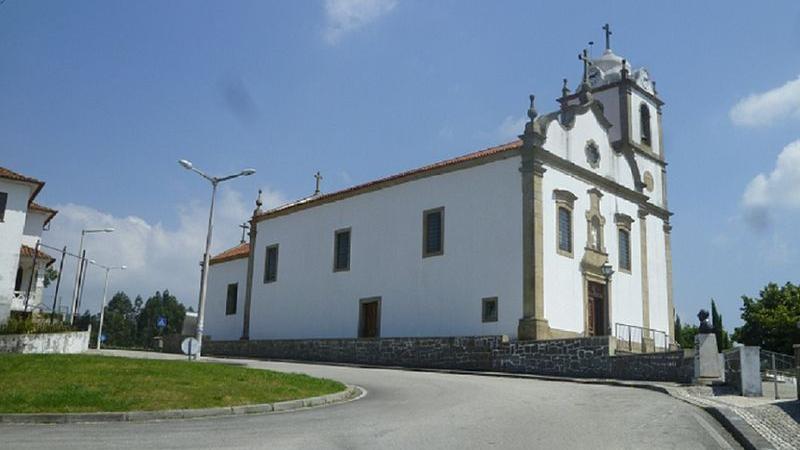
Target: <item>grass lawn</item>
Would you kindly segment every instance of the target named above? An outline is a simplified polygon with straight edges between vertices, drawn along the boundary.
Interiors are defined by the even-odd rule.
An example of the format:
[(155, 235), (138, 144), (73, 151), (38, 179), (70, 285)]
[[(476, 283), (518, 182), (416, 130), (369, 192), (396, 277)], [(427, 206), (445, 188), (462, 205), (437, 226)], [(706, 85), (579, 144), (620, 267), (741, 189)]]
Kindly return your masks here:
[(177, 361), (135, 359), (90, 355), (37, 355), (3, 354), (0, 358), (0, 413), (81, 412), (146, 410), (200, 408), (265, 403), (330, 394), (346, 389), (341, 383), (300, 374), (291, 374), (239, 367), (231, 365)]

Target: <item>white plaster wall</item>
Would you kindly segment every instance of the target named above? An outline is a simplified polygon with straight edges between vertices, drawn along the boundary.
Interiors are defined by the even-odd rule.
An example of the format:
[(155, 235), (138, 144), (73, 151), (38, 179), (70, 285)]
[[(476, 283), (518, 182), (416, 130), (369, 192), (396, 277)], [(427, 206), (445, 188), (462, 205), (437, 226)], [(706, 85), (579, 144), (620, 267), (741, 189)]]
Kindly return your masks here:
[[(632, 173), (629, 165), (623, 156), (615, 154), (611, 146), (611, 142), (605, 129), (597, 121), (593, 112), (588, 111), (576, 117), (573, 127), (568, 129), (564, 127), (557, 121), (552, 121), (547, 130), (547, 139), (543, 146), (546, 150), (572, 162), (579, 166), (592, 171), (631, 189), (635, 189)], [(587, 160), (585, 148), (590, 140), (595, 142), (598, 147), (600, 153), (599, 168), (593, 168)]]
[(48, 216), (42, 212), (28, 210), (27, 212), (22, 239), (22, 243), (33, 248), (40, 241), (43, 230), (44, 223)]
[[(251, 338), (316, 338), (357, 337), (360, 299), (375, 296), (382, 297), (380, 333), (382, 337), (516, 334), (518, 321), (522, 315), (522, 195), (519, 169), (520, 156), (409, 182), (260, 222), (255, 247), (254, 284), (251, 327)], [(445, 206), (444, 256), (422, 258), (422, 211)], [(334, 230), (351, 226), (351, 270), (344, 272), (332, 272)], [(275, 283), (263, 284), (265, 247), (279, 243), (278, 275)], [(481, 298), (499, 297), (498, 323), (481, 323)]]
[(649, 201), (654, 204), (663, 207), (664, 205), (663, 186), (662, 182), (663, 174), (661, 165), (650, 159), (637, 153), (635, 157), (640, 170), (643, 182), (645, 172), (649, 172), (652, 174), (654, 182), (654, 190), (651, 192), (644, 188), (643, 193), (649, 197)]
[[(544, 260), (544, 273), (545, 315), (551, 328), (584, 333), (583, 286), (584, 281), (580, 266), (588, 238), (586, 214), (590, 207), (589, 191), (594, 186), (551, 167), (545, 173), (543, 180)], [(616, 271), (612, 278), (611, 291), (611, 319), (612, 333), (616, 322), (642, 326), (640, 237), (636, 205), (601, 189), (600, 211), (606, 221), (603, 232), (603, 240), (610, 262)], [(573, 213), (573, 257), (561, 256), (557, 251), (557, 205), (552, 195), (555, 189), (568, 190), (576, 196)], [(616, 213), (627, 214), (635, 220), (631, 228), (631, 274), (619, 271), (617, 227), (613, 219)]]
[(75, 354), (82, 353), (88, 350), (90, 331), (83, 331), (79, 332), (51, 333), (36, 334), (0, 335), (0, 354), (5, 353), (42, 354)]
[[(214, 340), (238, 340), (242, 335), (245, 292), (246, 288), (247, 258), (242, 258), (216, 264), (210, 266), (205, 318), (204, 317), (205, 334)], [(236, 314), (226, 315), (227, 286), (232, 283), (238, 283)]]
[(4, 219), (0, 224), (0, 323), (6, 322), (8, 315), (18, 266), (20, 249), (28, 205), (32, 187), (26, 184), (0, 179), (0, 192), (8, 193), (8, 197)]
[(661, 330), (672, 336), (673, 331), (669, 329), (668, 320), (667, 281), (667, 272), (665, 242), (665, 235), (663, 229), (664, 221), (654, 216), (648, 214), (647, 219), (648, 257), (650, 320), (651, 328)]

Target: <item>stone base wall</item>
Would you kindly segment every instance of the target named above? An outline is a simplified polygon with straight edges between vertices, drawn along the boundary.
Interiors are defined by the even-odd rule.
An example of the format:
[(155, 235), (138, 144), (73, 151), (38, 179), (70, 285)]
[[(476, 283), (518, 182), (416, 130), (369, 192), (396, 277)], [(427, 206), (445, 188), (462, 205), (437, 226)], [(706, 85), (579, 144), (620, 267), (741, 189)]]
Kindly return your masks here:
[(614, 337), (597, 337), (511, 342), (501, 336), (471, 336), (464, 337), (389, 338), (367, 339), (260, 340), (242, 341), (204, 341), (203, 353), (207, 355), (248, 357), (420, 368), (497, 371), (532, 374), (592, 378), (617, 378), (635, 380), (690, 382), (693, 374), (692, 358), (684, 358), (683, 352), (614, 356)]
[(0, 353), (51, 354), (74, 354), (88, 351), (90, 331), (83, 331), (79, 332), (52, 333), (32, 334), (0, 335)]

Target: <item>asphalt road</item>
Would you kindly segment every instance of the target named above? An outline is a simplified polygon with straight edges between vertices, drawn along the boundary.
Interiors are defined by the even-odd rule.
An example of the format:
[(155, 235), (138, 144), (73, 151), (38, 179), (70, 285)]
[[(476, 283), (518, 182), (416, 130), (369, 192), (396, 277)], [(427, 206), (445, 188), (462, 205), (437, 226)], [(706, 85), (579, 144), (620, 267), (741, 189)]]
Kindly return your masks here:
[(535, 380), (306, 364), (251, 361), (248, 365), (282, 371), (299, 372), (335, 379), (365, 388), (368, 394), (359, 400), (328, 407), (274, 414), (157, 422), (54, 425), (0, 425), (0, 449), (108, 449), (115, 448), (183, 449), (254, 448), (293, 449), (418, 449), (441, 448), (464, 449), (510, 448), (543, 449), (569, 448), (650, 449), (673, 448), (740, 448), (727, 432), (703, 411), (666, 395), (641, 389)]

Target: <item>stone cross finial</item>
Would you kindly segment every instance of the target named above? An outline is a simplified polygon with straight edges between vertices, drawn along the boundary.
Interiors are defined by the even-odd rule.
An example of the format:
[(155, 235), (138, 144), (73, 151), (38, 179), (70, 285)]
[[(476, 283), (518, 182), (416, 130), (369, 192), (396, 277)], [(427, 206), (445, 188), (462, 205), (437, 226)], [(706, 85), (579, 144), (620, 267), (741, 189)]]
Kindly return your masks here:
[(316, 185), (314, 193), (314, 195), (319, 195), (321, 191), (320, 190), (321, 181), (323, 178), (319, 171), (318, 170), (314, 176), (316, 180)]
[(602, 27), (605, 32), (605, 47), (606, 51), (611, 49), (610, 44), (610, 36), (612, 35), (612, 31), (610, 29), (610, 25), (607, 23)]
[(582, 53), (578, 55), (578, 59), (583, 62), (583, 83), (588, 83), (588, 74), (589, 68), (592, 64), (587, 49), (584, 49)]
[(570, 91), (568, 87), (568, 82), (567, 78), (564, 78), (563, 80), (562, 91), (562, 97), (565, 97), (569, 95)]
[(535, 107), (535, 95), (531, 94), (529, 97), (530, 101), (530, 105), (528, 111), (527, 110), (527, 115), (531, 122), (538, 116), (538, 113)]
[(240, 243), (243, 244), (246, 242), (245, 239), (246, 233), (248, 229), (249, 231), (249, 226), (247, 222), (245, 222), (241, 224), (240, 223), (239, 227), (242, 228), (242, 235)]
[(262, 191), (263, 190), (259, 189), (257, 198), (255, 202), (256, 206), (256, 213), (261, 212), (261, 209), (263, 205), (262, 195)]

